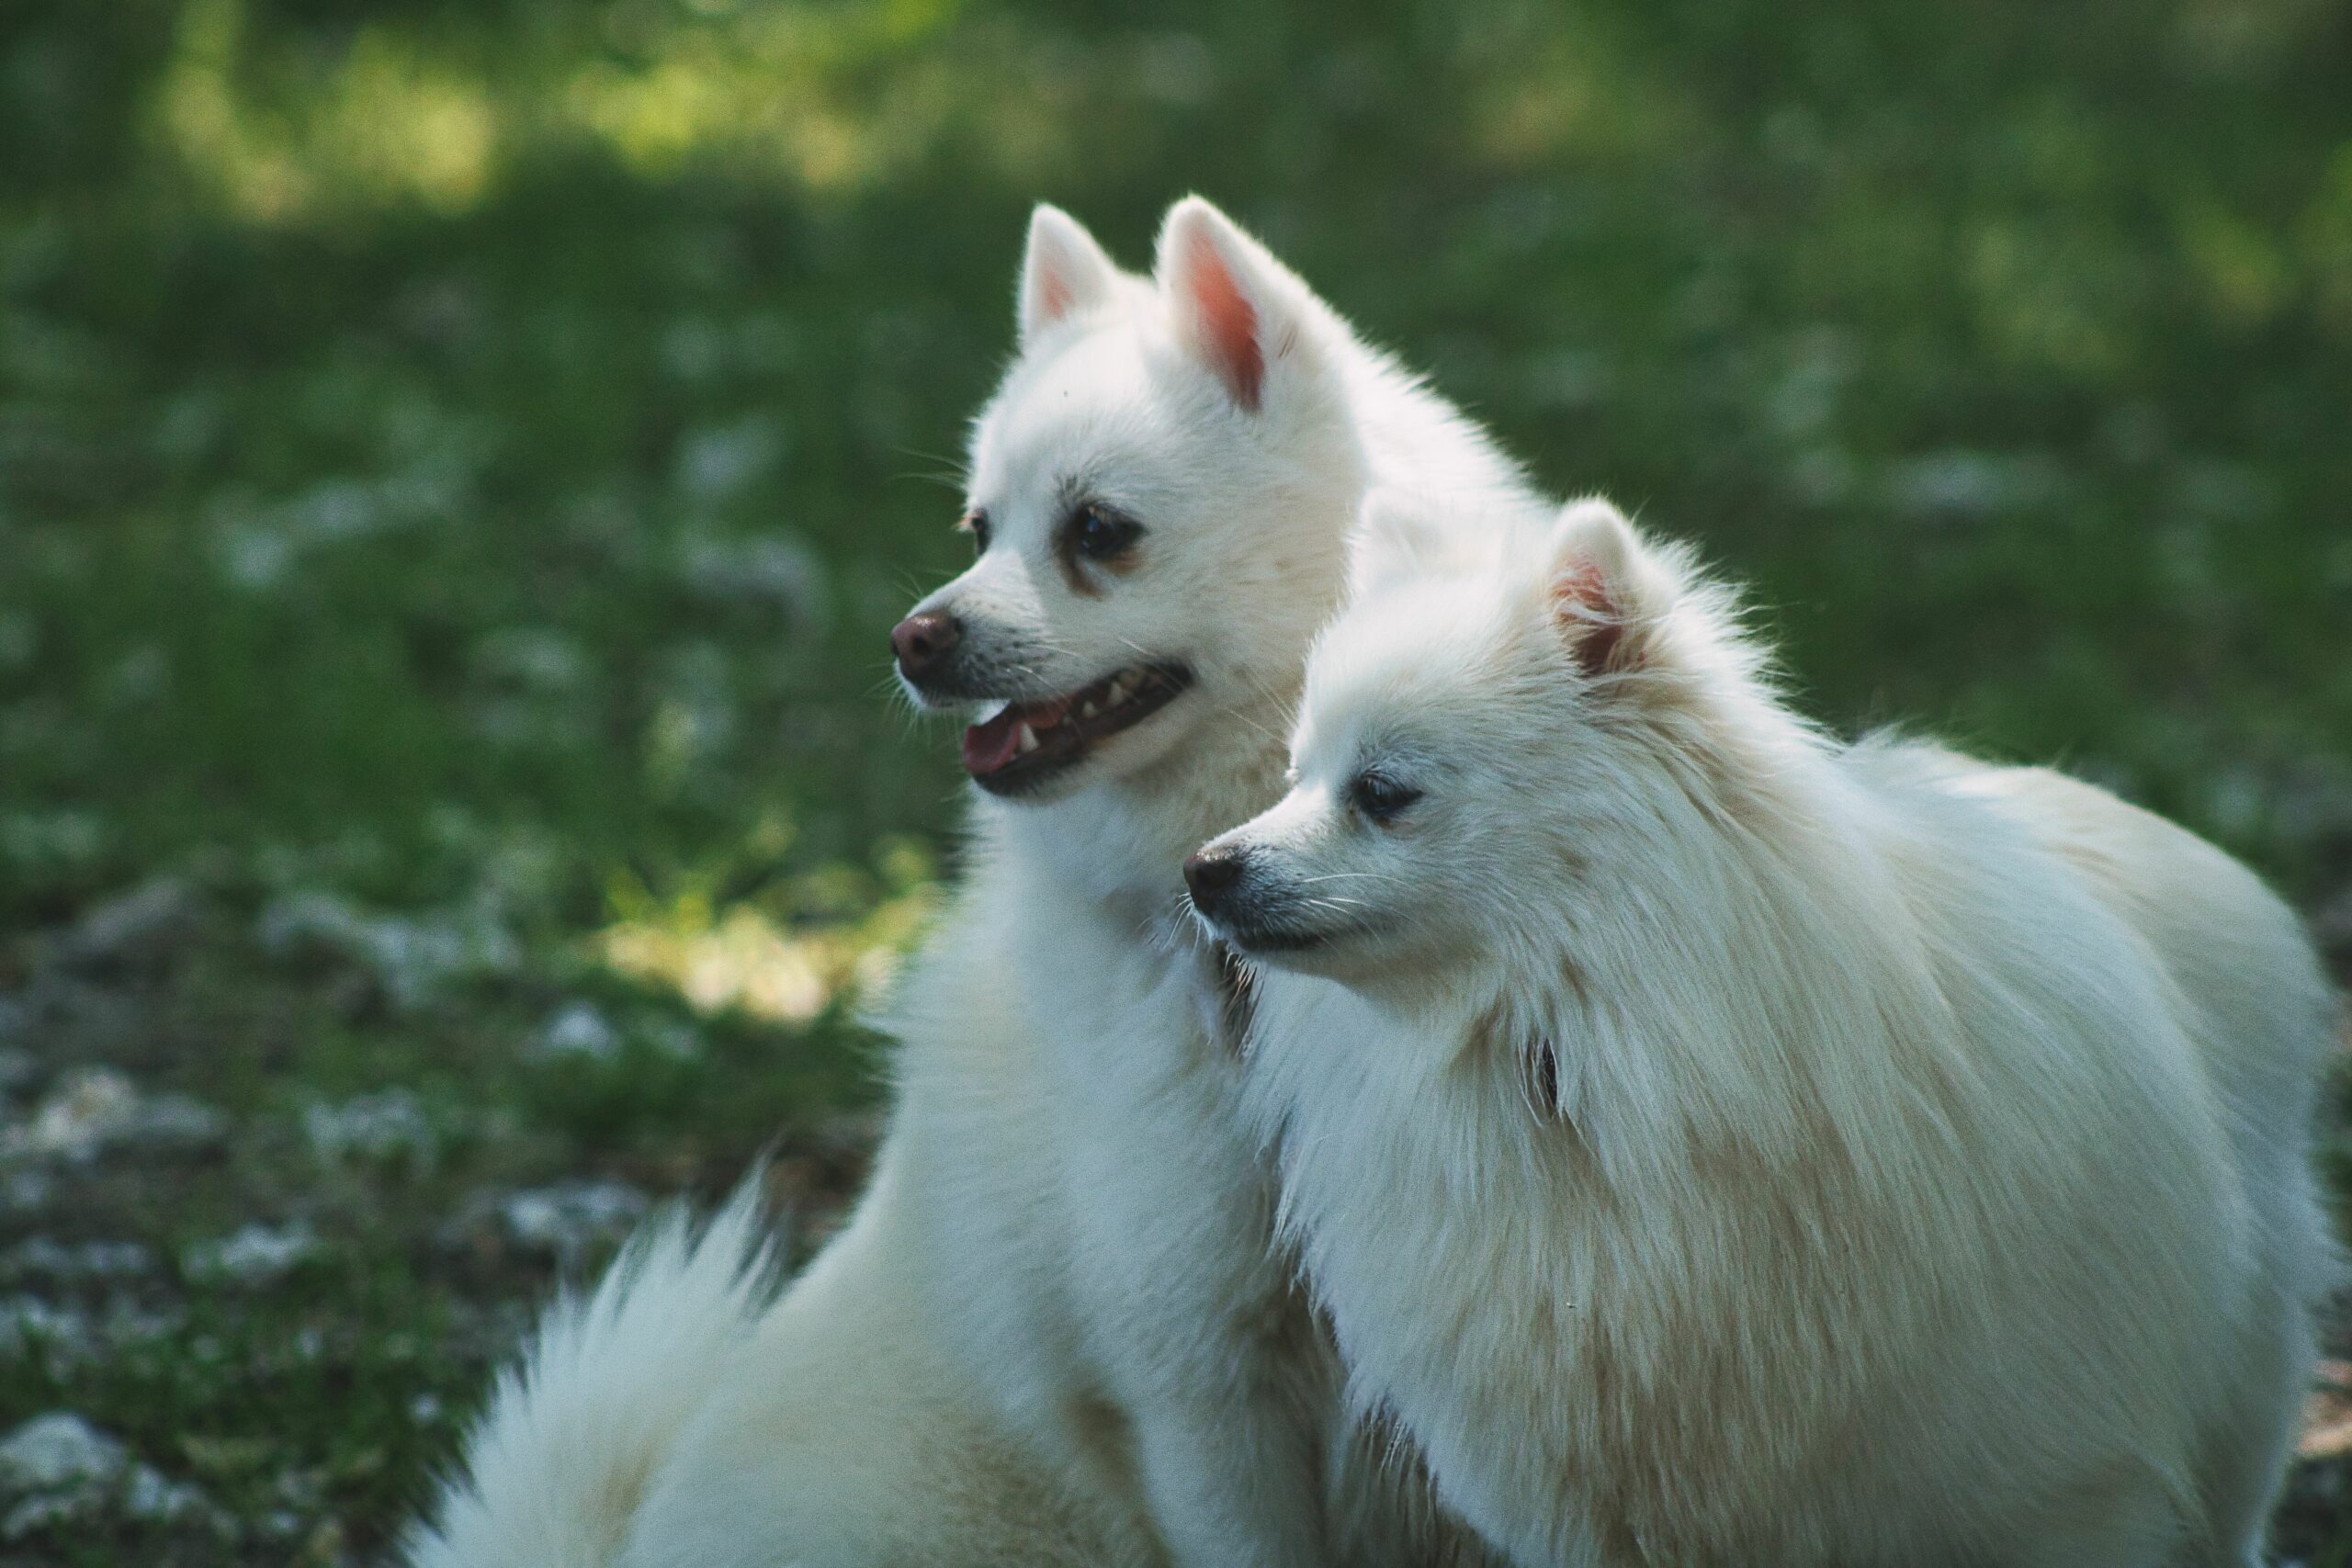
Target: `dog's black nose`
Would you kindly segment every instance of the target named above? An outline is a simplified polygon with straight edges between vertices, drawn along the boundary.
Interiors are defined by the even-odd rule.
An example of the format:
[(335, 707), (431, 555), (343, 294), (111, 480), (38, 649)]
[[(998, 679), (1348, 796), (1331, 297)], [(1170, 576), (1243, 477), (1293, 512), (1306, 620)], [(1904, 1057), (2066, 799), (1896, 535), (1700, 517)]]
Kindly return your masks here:
[(936, 611), (909, 615), (895, 626), (889, 637), (899, 667), (905, 678), (919, 684), (939, 667), (959, 641), (960, 628), (953, 617)]
[(1215, 904), (1239, 880), (1245, 868), (1245, 859), (1238, 850), (1228, 849), (1204, 850), (1193, 854), (1183, 864), (1182, 871), (1195, 908), (1204, 913), (1211, 912)]

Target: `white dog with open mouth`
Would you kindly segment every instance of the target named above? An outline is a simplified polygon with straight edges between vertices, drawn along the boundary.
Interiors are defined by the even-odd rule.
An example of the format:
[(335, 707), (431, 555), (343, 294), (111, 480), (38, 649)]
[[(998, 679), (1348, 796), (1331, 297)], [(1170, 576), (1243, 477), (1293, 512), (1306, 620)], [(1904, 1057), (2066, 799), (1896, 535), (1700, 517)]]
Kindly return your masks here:
[(1483, 566), (1431, 571), (1430, 533), (1460, 537), (1460, 505), (1405, 499), (1376, 504), (1357, 593), (1310, 661), (1288, 795), (1187, 864), (1197, 908), (1213, 931), (1262, 964), (1248, 1092), (1281, 1156), (1283, 1223), (1335, 1325), (1355, 1405), (1387, 1412), (1422, 1449), (1441, 1497), (1524, 1568), (1911, 1563), (1918, 1568), (2255, 1568), (2313, 1356), (2312, 1311), (2335, 1266), (2310, 1156), (2314, 1083), (2332, 1040), (2329, 991), (2294, 916), (2240, 865), (2187, 833), (2076, 782), (1891, 740), (1834, 745), (1778, 702), (1719, 592), (1595, 502)]
[(1180, 866), (1192, 846), (1280, 794), (1283, 731), (1309, 640), (1340, 595), (1347, 533), (1368, 485), (1403, 479), (1511, 509), (1538, 503), (1476, 429), (1367, 346), (1288, 270), (1197, 198), (1169, 212), (1151, 279), (1121, 274), (1082, 228), (1050, 207), (1035, 212), (1020, 286), (1021, 354), (973, 433), (967, 524), (978, 554), (972, 569), (921, 603), (892, 637), (903, 678), (923, 705), (978, 710), (962, 754), (978, 790), (965, 880), (951, 914), (898, 987), (884, 1024), (900, 1039), (895, 1110), (872, 1185), (847, 1227), (772, 1309), (735, 1268), (750, 1227), (741, 1210), (695, 1251), (667, 1239), (620, 1274), (501, 1393), (433, 1532), (412, 1550), (418, 1568), (545, 1563), (831, 1568), (1170, 1562), (1203, 1568), (1452, 1562), (1481, 1549), (1434, 1514), (1419, 1474), (1340, 1418), (1335, 1366), (1287, 1264), (1272, 1254), (1272, 1185), (1240, 1115), (1234, 995), (1221, 957), (1182, 916)]

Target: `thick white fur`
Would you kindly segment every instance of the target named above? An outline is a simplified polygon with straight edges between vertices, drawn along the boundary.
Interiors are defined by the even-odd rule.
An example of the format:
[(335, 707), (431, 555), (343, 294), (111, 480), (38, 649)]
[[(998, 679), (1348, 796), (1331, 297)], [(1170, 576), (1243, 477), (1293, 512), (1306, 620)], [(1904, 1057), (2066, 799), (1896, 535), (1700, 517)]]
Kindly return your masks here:
[[(601, 1440), (663, 1455), (639, 1506), (618, 1490), (594, 1506), (631, 1517), (621, 1552), (464, 1558), (469, 1564), (899, 1568), (903, 1565), (1437, 1563), (1479, 1550), (1461, 1528), (1437, 1523), (1418, 1473), (1340, 1420), (1337, 1370), (1288, 1266), (1272, 1257), (1272, 1179), (1239, 1113), (1240, 1066), (1214, 956), (1181, 917), (1179, 865), (1193, 845), (1279, 794), (1284, 728), (1308, 641), (1340, 593), (1346, 533), (1375, 479), (1485, 497), (1503, 513), (1536, 502), (1478, 431), (1373, 350), (1259, 245), (1196, 198), (1170, 211), (1153, 278), (1121, 274), (1073, 220), (1040, 208), (1018, 297), (1023, 350), (972, 434), (969, 502), (989, 515), (993, 541), (973, 569), (923, 602), (964, 625), (963, 655), (999, 694), (1029, 697), (1074, 689), (1141, 659), (1182, 659), (1197, 677), (1185, 695), (1027, 798), (975, 797), (964, 882), (953, 909), (902, 982), (882, 1023), (899, 1037), (897, 1100), (877, 1177), (849, 1226), (768, 1314), (674, 1436), (615, 1431)], [(1147, 526), (1135, 562), (1077, 591), (1054, 552), (1054, 533), (1075, 492), (1109, 501)], [(543, 1513), (528, 1473), (476, 1478), (494, 1505)]]
[[(1833, 745), (1778, 703), (1717, 594), (1600, 503), (1581, 503), (1547, 536), (1442, 581), (1361, 572), (1367, 592), (1321, 640), (1309, 670), (1289, 797), (1212, 847), (1244, 856), (1244, 879), (1214, 908), (1237, 941), (1329, 932), (1321, 946), (1266, 953), (1249, 1093), (1281, 1156), (1283, 1222), (1336, 1327), (1355, 1407), (1390, 1414), (1424, 1451), (1440, 1495), (1517, 1564), (2254, 1566), (2312, 1354), (2311, 1310), (2335, 1267), (2310, 1161), (2313, 1084), (2331, 1039), (2328, 993), (2298, 922), (2246, 870), (2189, 835), (2079, 783), (1888, 740)], [(1348, 798), (1364, 768), (1423, 795), (1378, 823)], [(1379, 532), (1410, 539), (1411, 502)]]
[(468, 1446), (469, 1472), (446, 1492), (435, 1525), (413, 1533), (407, 1554), (414, 1568), (476, 1568), (482, 1564), (604, 1562), (616, 1552), (654, 1468), (692, 1411), (708, 1395), (774, 1292), (755, 1182), (749, 1181), (697, 1239), (683, 1208), (674, 1208), (639, 1231), (588, 1299), (563, 1298), (547, 1314), (524, 1365), (501, 1373), (487, 1417)]

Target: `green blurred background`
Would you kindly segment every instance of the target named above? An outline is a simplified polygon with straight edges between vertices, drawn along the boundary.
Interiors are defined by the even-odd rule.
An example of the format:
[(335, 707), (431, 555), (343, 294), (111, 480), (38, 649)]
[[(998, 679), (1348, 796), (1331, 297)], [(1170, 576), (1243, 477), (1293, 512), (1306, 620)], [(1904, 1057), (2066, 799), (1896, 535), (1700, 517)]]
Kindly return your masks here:
[[(849, 1011), (919, 927), (953, 849), (957, 795), (947, 738), (904, 720), (887, 680), (888, 626), (967, 553), (949, 531), (962, 427), (1009, 352), (1012, 274), (1029, 204), (1058, 201), (1136, 265), (1169, 200), (1198, 189), (1250, 225), (1361, 325), (1493, 425), (1555, 491), (1603, 490), (1754, 584), (1812, 708), (1844, 729), (1899, 719), (2003, 758), (2060, 761), (2246, 854), (2311, 914), (2341, 976), (2352, 953), (2352, 15), (2343, 0), (1996, 0), (1950, 6), (1714, 0), (1196, 6), (654, 0), (33, 0), (0, 15), (0, 1427), (62, 1411), (118, 1449), (102, 1486), (0, 1489), (0, 1562), (354, 1562), (374, 1560), (549, 1281), (590, 1270), (648, 1201), (721, 1190), (764, 1145), (803, 1249), (837, 1216), (872, 1141), (878, 1056)], [(2352, 1501), (2324, 1459), (2301, 1473), (2281, 1541), (2312, 1563), (2352, 1562)]]

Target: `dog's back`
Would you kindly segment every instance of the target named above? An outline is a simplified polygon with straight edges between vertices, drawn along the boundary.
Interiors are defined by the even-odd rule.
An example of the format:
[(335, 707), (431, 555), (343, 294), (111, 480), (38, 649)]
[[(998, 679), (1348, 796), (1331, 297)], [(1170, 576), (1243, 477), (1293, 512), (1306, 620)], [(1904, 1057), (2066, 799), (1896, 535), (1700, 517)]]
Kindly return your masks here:
[(2333, 999), (2309, 942), (2291, 910), (2248, 869), (2195, 835), (2086, 784), (2045, 769), (1978, 770), (1958, 784), (2011, 814), (2041, 842), (2076, 871), (2092, 894), (2144, 939), (2180, 992), (2182, 1019), (2223, 1111), (2234, 1165), (2256, 1221), (2255, 1291), (2241, 1317), (2245, 1380), (2210, 1438), (2203, 1476), (2211, 1517), (2241, 1518), (2267, 1514), (2314, 1352), (2312, 1314), (2319, 1300), (2344, 1274), (2311, 1161), (2314, 1090), (2338, 1038)]
[[(2294, 913), (2247, 868), (2196, 835), (2088, 784), (2044, 768), (1981, 769), (1961, 786), (2012, 811), (2036, 839), (2075, 868), (2098, 897), (2146, 940), (2184, 995), (2215, 1088), (2234, 1112), (2233, 1142), (2249, 1167), (2287, 1167), (2307, 1135), (2312, 1091), (2333, 1040), (2331, 999), (2313, 951)], [(2327, 1277), (2324, 1252), (2313, 1258), (2315, 1283)]]

